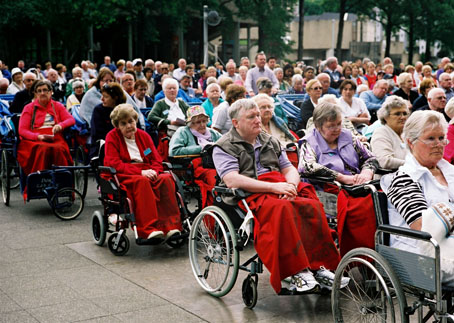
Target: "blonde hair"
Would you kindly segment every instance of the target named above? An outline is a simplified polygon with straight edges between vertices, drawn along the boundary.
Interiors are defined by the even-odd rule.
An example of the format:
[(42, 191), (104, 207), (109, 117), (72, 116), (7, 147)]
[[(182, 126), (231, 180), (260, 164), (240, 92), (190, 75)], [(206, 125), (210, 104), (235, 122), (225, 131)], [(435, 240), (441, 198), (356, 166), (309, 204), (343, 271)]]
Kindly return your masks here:
[(131, 104), (124, 103), (124, 104), (117, 105), (113, 110), (110, 115), (111, 121), (114, 127), (117, 129), (120, 121), (128, 118), (131, 117), (137, 122), (138, 120), (138, 114), (135, 110)]

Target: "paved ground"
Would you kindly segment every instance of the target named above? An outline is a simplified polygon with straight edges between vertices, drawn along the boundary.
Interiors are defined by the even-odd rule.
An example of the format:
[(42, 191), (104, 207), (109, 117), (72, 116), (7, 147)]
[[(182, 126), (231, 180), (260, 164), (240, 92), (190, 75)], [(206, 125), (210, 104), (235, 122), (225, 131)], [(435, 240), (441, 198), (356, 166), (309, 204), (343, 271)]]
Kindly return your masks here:
[[(331, 322), (330, 295), (276, 296), (269, 284), (269, 273), (261, 274), (259, 280), (259, 298), (257, 306), (252, 310), (245, 308), (241, 298), (241, 284), (246, 274), (241, 272), (233, 290), (221, 299), (214, 298), (204, 292), (196, 283), (189, 264), (187, 245), (175, 250), (165, 245), (155, 246), (136, 246), (130, 231), (131, 248), (126, 256), (115, 257), (104, 244), (102, 248), (93, 243), (90, 228), (91, 214), (97, 209), (101, 210), (95, 189), (95, 183), (90, 181), (90, 190), (86, 200), (87, 204), (82, 215), (74, 221), (64, 222), (55, 217), (45, 200), (33, 200), (25, 205), (17, 189), (12, 192), (11, 207), (0, 206), (0, 322), (200, 322)], [(254, 251), (249, 249), (241, 255), (243, 259)]]

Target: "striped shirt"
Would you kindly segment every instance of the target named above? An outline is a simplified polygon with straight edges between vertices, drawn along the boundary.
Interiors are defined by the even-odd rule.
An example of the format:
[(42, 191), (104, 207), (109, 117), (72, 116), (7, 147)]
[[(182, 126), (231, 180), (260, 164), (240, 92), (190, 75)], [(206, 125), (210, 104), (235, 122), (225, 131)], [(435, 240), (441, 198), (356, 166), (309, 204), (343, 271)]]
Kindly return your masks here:
[(420, 184), (414, 181), (410, 176), (403, 172), (399, 171), (394, 176), (388, 191), (387, 196), (389, 200), (409, 226), (415, 221), (422, 217), (422, 212), (428, 208), (427, 201), (426, 201), (422, 190)]

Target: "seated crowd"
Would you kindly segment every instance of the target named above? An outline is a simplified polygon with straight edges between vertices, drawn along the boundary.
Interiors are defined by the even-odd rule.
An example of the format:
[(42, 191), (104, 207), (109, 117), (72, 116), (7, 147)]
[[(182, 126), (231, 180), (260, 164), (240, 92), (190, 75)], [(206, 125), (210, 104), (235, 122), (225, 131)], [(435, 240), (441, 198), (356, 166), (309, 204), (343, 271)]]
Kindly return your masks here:
[[(193, 159), (195, 182), (201, 187), (203, 206), (213, 204), (211, 192), (218, 174), (221, 186), (244, 189), (248, 195), (246, 199), (255, 217), (254, 243), (258, 254), (271, 274), (271, 286), (279, 293), (282, 279), (291, 276), (291, 287), (301, 292), (310, 291), (321, 285), (329, 288), (341, 256), (356, 247), (374, 248), (375, 218), (371, 197), (353, 198), (341, 189), (330, 185), (311, 185), (308, 177), (321, 176), (346, 185), (360, 185), (373, 179), (378, 168), (390, 169), (396, 173), (381, 178), (382, 187), (388, 196), (392, 224), (430, 232), (437, 229), (428, 224), (438, 209), (446, 210), (446, 222), (454, 223), (454, 94), (452, 78), (454, 73), (445, 68), (450, 61), (444, 59), (436, 72), (429, 63), (416, 62), (415, 66), (395, 67), (389, 57), (376, 64), (368, 59), (339, 63), (336, 57), (330, 57), (316, 66), (277, 64), (275, 59), (259, 52), (252, 67), (247, 57), (242, 59), (239, 66), (231, 59), (226, 65), (196, 66), (181, 58), (176, 65), (149, 59), (119, 60), (115, 65), (107, 55), (99, 70), (88, 60), (74, 67), (68, 76), (65, 66), (47, 64), (43, 72), (38, 65), (25, 71), (19, 65), (10, 72), (0, 63), (4, 92), (15, 95), (9, 107), (11, 112), (20, 114), (18, 160), (25, 174), (59, 165), (70, 165), (72, 161), (68, 147), (62, 136), (63, 131), (75, 124), (75, 112), (90, 129), (91, 144), (100, 139), (105, 139), (105, 165), (114, 167), (134, 206), (139, 236), (145, 239), (165, 239), (182, 231), (173, 177), (164, 172), (163, 161), (180, 156), (198, 156), (204, 148), (212, 145), (215, 170), (204, 168), (200, 158)], [(328, 218), (317, 196), (318, 190), (327, 190), (337, 195), (337, 232), (333, 233), (328, 224)], [(293, 103), (299, 108), (298, 122), (291, 123), (276, 94), (292, 94), (300, 98)], [(452, 261), (446, 247), (442, 251), (443, 281), (451, 284), (454, 280)], [(409, 246), (407, 241), (397, 239), (394, 246), (426, 252), (423, 247)], [(235, 205), (237, 200), (225, 197), (224, 203)], [(298, 144), (299, 150), (288, 149)], [(346, 278), (341, 285), (349, 284)]]

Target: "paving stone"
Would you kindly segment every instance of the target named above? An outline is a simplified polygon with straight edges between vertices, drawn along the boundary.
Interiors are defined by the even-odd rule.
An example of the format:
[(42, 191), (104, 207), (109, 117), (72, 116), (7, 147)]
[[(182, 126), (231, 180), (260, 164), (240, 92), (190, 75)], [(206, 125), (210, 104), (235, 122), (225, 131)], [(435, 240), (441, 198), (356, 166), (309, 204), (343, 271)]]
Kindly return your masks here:
[(12, 299), (6, 294), (0, 291), (0, 317), (1, 317), (6, 313), (21, 310), (22, 308)]

